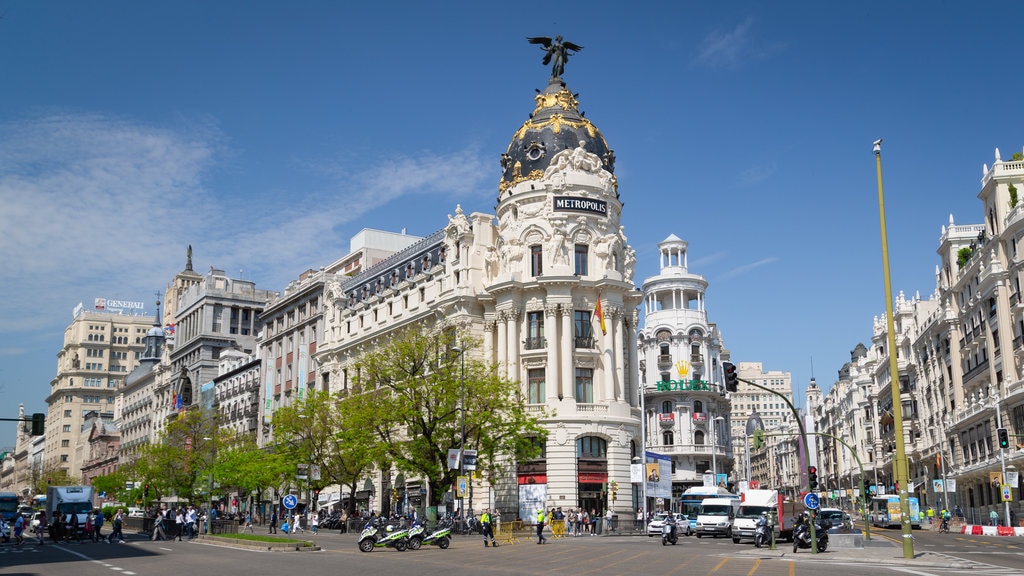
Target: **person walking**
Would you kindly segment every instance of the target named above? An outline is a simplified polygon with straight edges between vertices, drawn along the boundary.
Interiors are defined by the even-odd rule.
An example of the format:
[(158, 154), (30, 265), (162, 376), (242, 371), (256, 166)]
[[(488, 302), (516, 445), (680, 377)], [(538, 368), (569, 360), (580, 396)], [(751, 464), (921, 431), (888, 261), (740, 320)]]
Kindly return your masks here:
[(154, 515), (154, 521), (151, 541), (162, 540), (168, 540), (164, 528), (164, 514), (162, 509), (158, 509)]
[(96, 515), (93, 521), (93, 542), (100, 542), (105, 540), (102, 534), (102, 528), (105, 522), (105, 518), (102, 510), (98, 509)]
[(271, 513), (269, 524), (269, 529), (268, 534), (277, 534), (276, 526), (277, 527), (278, 518), (276, 508)]
[(16, 518), (14, 526), (15, 546), (22, 546), (24, 542), (23, 534), (25, 526), (25, 520), (24, 515), (19, 513)]
[(69, 541), (73, 536), (80, 544), (82, 540), (80, 526), (77, 513), (72, 512), (68, 514), (69, 519), (68, 523), (69, 529), (65, 540)]
[(186, 512), (184, 507), (179, 507), (174, 517), (175, 524), (174, 528), (176, 532), (175, 536), (178, 541), (182, 541), (182, 534), (184, 531), (185, 522), (186, 518)]
[(123, 524), (123, 517), (124, 513), (123, 509), (119, 509), (115, 515), (112, 524), (113, 528), (111, 533), (107, 538), (108, 543), (118, 542), (119, 543), (125, 543), (122, 530)]
[(35, 528), (35, 532), (38, 539), (38, 543), (41, 545), (45, 544), (45, 537), (44, 537), (47, 524), (47, 515), (44, 509), (39, 514), (38, 523)]
[(989, 515), (990, 517), (991, 525), (994, 526), (998, 526), (999, 516), (998, 512), (994, 509), (993, 508)]
[(493, 547), (497, 547), (498, 545), (494, 538), (493, 521), (489, 509), (485, 508), (481, 515), (482, 535), (483, 535), (485, 547), (488, 547), (488, 539)]
[(544, 544), (547, 540), (543, 534), (543, 530), (545, 525), (546, 517), (544, 509), (540, 508), (537, 513), (537, 526), (536, 530), (538, 539), (538, 544)]

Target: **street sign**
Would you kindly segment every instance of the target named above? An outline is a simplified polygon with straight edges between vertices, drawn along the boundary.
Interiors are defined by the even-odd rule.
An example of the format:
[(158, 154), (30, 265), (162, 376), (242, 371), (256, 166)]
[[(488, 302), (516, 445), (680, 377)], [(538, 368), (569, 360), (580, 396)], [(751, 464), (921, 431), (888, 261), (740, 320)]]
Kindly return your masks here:
[(1007, 484), (1003, 484), (1001, 487), (1001, 494), (1003, 502), (1008, 502), (1012, 501), (1012, 489), (1011, 485)]
[(463, 451), (463, 469), (468, 471), (472, 471), (476, 470), (477, 464), (477, 450), (472, 450), (467, 449)]
[(819, 500), (818, 496), (814, 493), (807, 493), (804, 497), (803, 501), (806, 508), (813, 510), (817, 509), (819, 506)]
[(285, 496), (282, 500), (282, 504), (286, 509), (290, 510), (294, 509), (297, 505), (298, 501), (296, 495), (290, 494)]
[(456, 493), (456, 497), (460, 498), (464, 498), (468, 493), (468, 487), (469, 481), (468, 476), (458, 476), (457, 479)]

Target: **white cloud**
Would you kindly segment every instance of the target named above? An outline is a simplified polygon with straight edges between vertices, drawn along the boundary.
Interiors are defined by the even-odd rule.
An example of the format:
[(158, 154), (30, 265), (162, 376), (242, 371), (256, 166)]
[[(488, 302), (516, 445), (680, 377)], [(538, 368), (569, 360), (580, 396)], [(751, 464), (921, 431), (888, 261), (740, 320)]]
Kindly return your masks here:
[[(251, 168), (242, 156), (227, 148), (225, 136), (209, 122), (175, 128), (158, 127), (109, 116), (60, 112), (36, 115), (0, 126), (0, 202), (5, 207), (0, 213), (0, 256), (5, 266), (0, 285), (0, 348), (19, 349), (11, 334), (53, 328), (69, 321), (71, 309), (80, 301), (100, 296), (136, 299), (161, 289), (185, 263), (185, 245), (196, 245), (196, 269), (202, 272), (208, 262), (233, 273), (237, 267), (258, 270), (257, 282), (263, 289), (280, 290), (286, 280), (347, 252), (351, 226), (370, 211), (412, 195), (440, 195), (455, 199), (492, 193), (484, 181), (496, 171), (486, 169), (484, 159), (472, 149), (448, 154), (427, 152), (412, 156), (393, 156), (354, 173), (341, 161), (319, 162), (315, 176), (323, 179), (320, 191), (291, 190), (286, 197), (261, 190), (245, 190), (246, 197), (226, 197), (209, 188), (209, 175), (232, 154), (232, 172), (253, 183), (262, 176), (244, 171), (295, 170), (296, 165)], [(300, 169), (311, 170), (313, 165), (306, 162)], [(368, 166), (356, 160), (348, 165)]]
[(754, 19), (748, 17), (729, 32), (714, 31), (708, 34), (698, 48), (698, 52), (695, 59), (698, 63), (708, 66), (732, 66), (738, 64), (749, 48), (750, 39), (749, 34)]
[(720, 279), (729, 279), (741, 276), (754, 269), (778, 261), (778, 257), (769, 257), (747, 264), (729, 270), (719, 276)]

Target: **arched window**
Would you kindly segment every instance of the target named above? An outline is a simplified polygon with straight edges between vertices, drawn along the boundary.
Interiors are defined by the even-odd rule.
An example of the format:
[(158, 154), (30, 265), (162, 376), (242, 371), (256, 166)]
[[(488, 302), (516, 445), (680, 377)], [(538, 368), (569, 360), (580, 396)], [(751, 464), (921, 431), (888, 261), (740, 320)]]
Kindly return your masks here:
[(577, 459), (605, 459), (607, 455), (607, 444), (605, 439), (599, 437), (587, 436), (578, 439), (576, 443)]
[(410, 262), (407, 266), (405, 275), (407, 279), (411, 279), (413, 277), (414, 273), (414, 265)]
[(663, 445), (669, 446), (674, 444), (674, 435), (673, 431), (669, 430), (668, 431), (664, 431), (662, 435)]
[(661, 405), (661, 414), (667, 414), (673, 412), (673, 402), (670, 400), (664, 400)]
[(705, 445), (705, 435), (703, 431), (696, 431), (694, 434), (694, 444), (699, 445)]
[(693, 408), (694, 413), (702, 413), (704, 412), (703, 405), (702, 401), (698, 400), (695, 400), (694, 403), (694, 410)]

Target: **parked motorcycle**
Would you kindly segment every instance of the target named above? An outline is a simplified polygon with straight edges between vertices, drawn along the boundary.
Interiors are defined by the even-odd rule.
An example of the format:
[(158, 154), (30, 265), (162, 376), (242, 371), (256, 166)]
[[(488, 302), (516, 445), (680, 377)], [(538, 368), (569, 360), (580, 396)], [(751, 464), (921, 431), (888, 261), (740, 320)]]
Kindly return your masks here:
[[(796, 553), (798, 548), (811, 549), (810, 523), (806, 521), (802, 521), (794, 528), (793, 535), (793, 552)], [(815, 533), (817, 541), (817, 548), (818, 552), (826, 552), (828, 545), (828, 531), (831, 527), (830, 522), (825, 521), (815, 524)]]
[(378, 547), (392, 547), (399, 551), (403, 551), (407, 549), (409, 529), (395, 529), (393, 525), (389, 524), (384, 526), (382, 521), (378, 517), (368, 521), (361, 532), (358, 542), (359, 549), (364, 552), (369, 552)]
[(408, 540), (408, 548), (414, 550), (418, 550), (424, 544), (435, 545), (442, 549), (447, 549), (451, 541), (451, 523), (442, 521), (431, 532), (427, 533), (424, 527), (418, 523), (414, 523), (412, 527), (409, 531)]
[(678, 541), (677, 526), (672, 515), (668, 515), (663, 522), (662, 527), (662, 546), (669, 544), (675, 545)]

